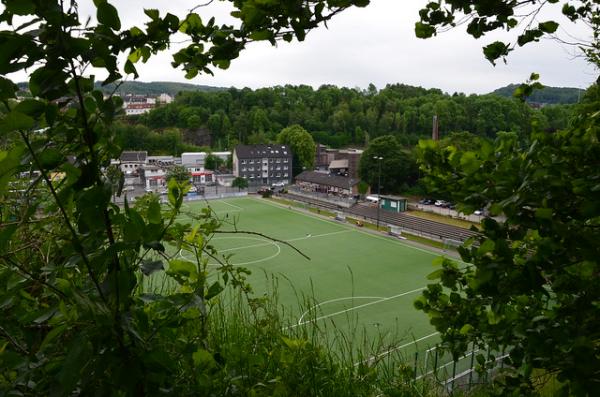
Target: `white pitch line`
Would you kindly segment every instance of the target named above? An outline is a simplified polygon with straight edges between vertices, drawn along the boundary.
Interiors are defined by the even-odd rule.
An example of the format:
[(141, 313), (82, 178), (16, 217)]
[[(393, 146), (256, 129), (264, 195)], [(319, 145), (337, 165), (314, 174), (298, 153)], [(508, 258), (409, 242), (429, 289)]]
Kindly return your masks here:
[[(294, 211), (286, 207), (264, 201), (258, 201), (261, 203), (281, 209), (290, 212), (297, 214), (317, 220), (330, 224), (337, 224), (342, 227), (348, 229), (356, 231), (375, 238), (405, 247), (429, 254), (437, 257), (442, 256), (435, 252), (424, 249), (408, 244), (401, 242), (401, 241), (376, 235), (371, 233), (359, 230), (356, 230), (346, 225), (340, 225), (332, 220), (328, 220), (317, 217), (312, 215), (306, 214), (300, 211)], [(465, 263), (459, 259), (452, 258), (452, 260), (462, 263)]]
[[(288, 242), (293, 242), (307, 239), (312, 238), (323, 237), (336, 234), (343, 233), (351, 232), (353, 230), (344, 230), (340, 231), (315, 235), (310, 235), (288, 240), (282, 240)], [(243, 249), (252, 248), (277, 244), (277, 241), (271, 241), (262, 243), (245, 246), (231, 248), (227, 249), (219, 250), (219, 252), (225, 252)], [(214, 239), (218, 241), (220, 239)]]
[(340, 231), (325, 233), (317, 235), (309, 235), (297, 238), (286, 240), (284, 241), (288, 242), (291, 242), (303, 240), (311, 238), (322, 237), (339, 234), (352, 232), (354, 230), (340, 230)]
[(393, 352), (407, 347), (421, 341), (437, 335), (439, 334), (439, 332), (435, 332), (420, 338), (408, 343), (398, 346), (395, 347), (386, 351), (373, 356), (365, 360), (360, 361), (354, 364), (354, 366), (357, 366), (364, 363), (371, 362), (377, 359), (387, 355)]
[(222, 203), (228, 205), (237, 209), (240, 211), (241, 211), (245, 210), (243, 208), (233, 204), (229, 203), (225, 201), (222, 201)]
[(311, 307), (303, 313), (300, 317), (298, 321), (298, 323), (302, 323), (302, 321), (307, 314), (313, 310), (326, 304), (342, 301), (346, 300), (363, 299), (380, 300), (385, 299), (385, 297), (375, 296), (349, 296), (351, 297), (347, 297), (337, 298), (333, 299), (318, 303), (318, 304)]
[(316, 318), (290, 326), (289, 328), (293, 328), (309, 323), (313, 323), (320, 320), (332, 317), (337, 315), (342, 314), (362, 308), (386, 301), (404, 296), (413, 293), (426, 289), (426, 287), (423, 287), (409, 291), (400, 294), (385, 298), (377, 301), (355, 306), (351, 308), (343, 310), (326, 315), (320, 316)]

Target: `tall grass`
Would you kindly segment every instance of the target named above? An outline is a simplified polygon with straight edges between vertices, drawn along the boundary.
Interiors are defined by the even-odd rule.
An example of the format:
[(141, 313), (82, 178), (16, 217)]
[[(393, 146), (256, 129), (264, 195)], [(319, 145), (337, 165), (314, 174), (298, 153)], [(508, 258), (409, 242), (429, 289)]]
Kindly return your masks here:
[[(400, 352), (385, 359), (374, 362), (368, 359), (377, 352), (385, 349), (384, 340), (390, 340), (389, 335), (370, 338), (356, 319), (349, 314), (346, 320), (353, 323), (348, 332), (336, 328), (333, 322), (310, 322), (305, 326), (291, 327), (297, 317), (278, 304), (277, 297), (277, 279), (272, 277), (270, 291), (260, 297), (251, 298), (232, 290), (209, 310), (209, 335), (208, 346), (220, 359), (220, 367), (213, 375), (214, 395), (281, 396), (384, 396), (438, 395), (439, 389), (425, 381), (415, 382), (411, 366), (402, 361)], [(298, 296), (300, 313), (315, 305), (314, 299), (304, 296)]]

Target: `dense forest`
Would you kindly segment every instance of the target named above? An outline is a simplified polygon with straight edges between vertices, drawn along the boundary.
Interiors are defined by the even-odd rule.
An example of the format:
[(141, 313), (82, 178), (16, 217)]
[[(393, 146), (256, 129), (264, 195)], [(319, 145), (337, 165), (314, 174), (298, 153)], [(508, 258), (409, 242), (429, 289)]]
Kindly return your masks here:
[[(531, 103), (546, 104), (573, 104), (578, 102), (584, 92), (583, 89), (568, 87), (550, 87), (546, 86), (542, 89), (536, 90), (527, 98), (527, 102)], [(518, 86), (517, 84), (510, 84), (510, 85), (497, 89), (491, 93), (493, 94), (505, 97), (512, 97), (515, 90)]]
[(538, 129), (552, 131), (565, 128), (568, 124), (570, 105), (551, 105), (537, 110), (513, 98), (505, 98), (495, 95), (467, 95), (456, 93), (449, 95), (438, 89), (427, 89), (394, 83), (378, 91), (372, 84), (367, 90), (344, 88), (328, 85), (321, 86), (316, 90), (309, 86), (279, 86), (254, 90), (233, 88), (210, 92), (181, 92), (174, 103), (158, 108), (129, 122), (142, 124), (151, 129), (180, 128), (187, 143), (197, 145), (209, 145), (216, 149), (227, 149), (239, 142), (248, 143), (260, 143), (274, 140), (276, 134), (289, 125), (298, 124), (311, 133), (315, 141), (334, 147), (350, 145), (365, 146), (370, 139), (385, 135), (394, 135), (403, 146), (415, 145), (419, 138), (431, 136), (433, 115), (438, 115), (440, 132), (442, 137), (452, 132), (466, 131), (479, 136), (493, 138), (499, 131), (512, 131), (523, 137), (528, 136), (531, 127), (534, 123)]

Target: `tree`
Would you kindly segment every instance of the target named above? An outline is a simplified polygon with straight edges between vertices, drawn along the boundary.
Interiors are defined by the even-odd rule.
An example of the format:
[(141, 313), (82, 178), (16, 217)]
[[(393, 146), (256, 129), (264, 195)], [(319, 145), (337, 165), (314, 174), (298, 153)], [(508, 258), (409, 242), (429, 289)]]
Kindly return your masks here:
[(179, 184), (189, 183), (191, 175), (187, 168), (180, 165), (176, 165), (171, 167), (168, 171), (166, 175), (166, 180), (169, 181), (173, 179)]
[(220, 157), (216, 156), (211, 153), (209, 153), (206, 157), (205, 159), (204, 168), (210, 170), (218, 170), (224, 163), (224, 162)]
[[(153, 198), (133, 209), (126, 200), (122, 208), (110, 202), (115, 186), (102, 172), (121, 151), (115, 140), (113, 122), (122, 110), (120, 97), (107, 96), (97, 89), (89, 65), (100, 69), (107, 77), (102, 83), (111, 84), (126, 75), (138, 77), (136, 64), (169, 47), (172, 35), (181, 32), (190, 38), (189, 44), (174, 55), (173, 66), (182, 68), (188, 78), (220, 68), (226, 69), (250, 41), (304, 40), (307, 32), (352, 5), (365, 6), (367, 0), (295, 0), (286, 3), (230, 0), (238, 26), (218, 25), (214, 18), (202, 19), (193, 9), (182, 19), (155, 9), (144, 10), (148, 20), (144, 28), (122, 28), (117, 9), (105, 0), (95, 0), (96, 20), (81, 22), (76, 1), (48, 0), (2, 1), (0, 45), (0, 98), (5, 110), (0, 118), (0, 134), (18, 138), (6, 144), (0, 154), (0, 201), (11, 198), (10, 183), (22, 174), (39, 174), (39, 178), (21, 180), (33, 194), (1, 207), (1, 220), (12, 220), (0, 226), (0, 310), (3, 320), (0, 329), (0, 395), (157, 395), (167, 392), (177, 395), (218, 394), (209, 378), (222, 355), (209, 347), (207, 312), (226, 285), (234, 285), (247, 292), (243, 269), (232, 267), (208, 243), (221, 224), (209, 213), (197, 216), (195, 228), (176, 221), (183, 202), (183, 173), (169, 181), (166, 208)], [(33, 97), (19, 103), (14, 102), (18, 88), (6, 75), (30, 70), (28, 85)], [(152, 274), (162, 269), (174, 289), (159, 294), (150, 289)], [(221, 263), (214, 277), (207, 277), (209, 257)], [(195, 259), (191, 261), (169, 254), (168, 244)], [(163, 107), (166, 117), (179, 118), (177, 106)], [(52, 175), (65, 175), (60, 181)]]
[(305, 129), (298, 125), (292, 125), (292, 126), (284, 128), (277, 136), (278, 143), (287, 145), (293, 153), (293, 176), (298, 175), (304, 169), (313, 170), (316, 151), (316, 145), (311, 135)]
[(232, 187), (238, 187), (238, 190), (245, 189), (248, 187), (248, 182), (245, 178), (241, 177), (236, 177), (232, 182)]
[[(394, 193), (399, 192), (408, 185), (414, 183), (415, 162), (411, 158), (402, 148), (394, 136), (387, 135), (373, 139), (361, 156), (359, 164), (359, 175), (361, 179), (369, 184), (374, 189), (378, 190), (378, 185), (380, 179), (381, 181), (381, 192)], [(378, 161), (379, 156), (384, 159)], [(379, 172), (381, 168), (381, 176)]]
[[(589, 90), (572, 128), (555, 133), (533, 132), (530, 147), (522, 148), (515, 134), (500, 134), (493, 144), (485, 142), (477, 151), (459, 151), (453, 146), (443, 147), (432, 141), (420, 142), (420, 160), (429, 186), (452, 196), (466, 213), (485, 206), (493, 215), (504, 214), (505, 222), (484, 218), (480, 236), (459, 249), (463, 261), (472, 265), (464, 267), (446, 258), (430, 277), (441, 281), (430, 285), (416, 303), (416, 307), (428, 313), (432, 323), (441, 333), (443, 345), (458, 356), (471, 344), (508, 352), (508, 365), (503, 374), (504, 387), (520, 389), (520, 393), (531, 392), (535, 369), (543, 369), (545, 374), (556, 374), (566, 393), (576, 395), (594, 394), (600, 385), (600, 356), (598, 318), (600, 290), (596, 275), (600, 272), (599, 227), (600, 212), (598, 186), (600, 175), (599, 113), (600, 107), (599, 87), (595, 85)], [(485, 365), (485, 358), (477, 357), (480, 364)]]
[(429, 38), (441, 31), (462, 24), (467, 24), (466, 32), (475, 38), (479, 38), (488, 33), (499, 29), (509, 31), (515, 29), (521, 29), (515, 43), (496, 41), (485, 46), (483, 50), (485, 56), (493, 65), (499, 59), (505, 59), (508, 55), (517, 45), (521, 47), (529, 43), (536, 42), (545, 36), (551, 36), (558, 30), (559, 24), (556, 20), (538, 21), (538, 16), (543, 7), (561, 6), (562, 14), (571, 21), (583, 20), (592, 30), (592, 41), (588, 42), (570, 43), (580, 47), (588, 59), (597, 63), (599, 59), (600, 47), (598, 43), (600, 22), (598, 18), (600, 6), (596, 0), (584, 0), (575, 5), (568, 1), (555, 0), (547, 2), (532, 0), (500, 2), (491, 3), (486, 0), (440, 0), (430, 2), (419, 12), (420, 20), (415, 25), (416, 36), (422, 38)]

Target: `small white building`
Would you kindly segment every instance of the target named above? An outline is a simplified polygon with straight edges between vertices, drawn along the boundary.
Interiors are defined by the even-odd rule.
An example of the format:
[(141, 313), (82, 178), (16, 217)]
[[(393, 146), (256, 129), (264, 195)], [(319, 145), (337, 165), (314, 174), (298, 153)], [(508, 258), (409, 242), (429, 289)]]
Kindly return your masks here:
[(125, 103), (124, 106), (125, 113), (127, 116), (138, 115), (142, 114), (147, 113), (155, 107), (155, 104), (151, 103)]
[(173, 101), (173, 97), (168, 94), (164, 93), (163, 93), (156, 98), (156, 99), (159, 103), (164, 104), (168, 104), (172, 102)]
[(147, 190), (155, 190), (166, 186), (166, 177), (167, 171), (163, 166), (147, 164), (142, 167), (143, 178), (145, 182), (145, 186)]
[(181, 164), (185, 166), (191, 165), (190, 166), (194, 165), (200, 167), (204, 169), (205, 160), (207, 155), (207, 152), (184, 152), (181, 156)]

